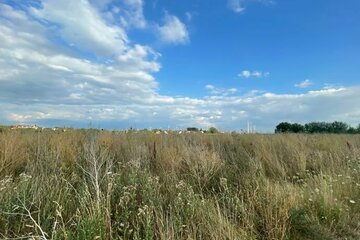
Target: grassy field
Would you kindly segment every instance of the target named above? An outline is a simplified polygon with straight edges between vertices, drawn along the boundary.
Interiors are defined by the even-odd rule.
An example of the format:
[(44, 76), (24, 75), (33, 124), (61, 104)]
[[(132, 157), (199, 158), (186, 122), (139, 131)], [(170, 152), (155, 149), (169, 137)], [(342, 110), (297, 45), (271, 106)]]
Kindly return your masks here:
[(250, 135), (228, 134), (183, 134), (125, 133), (74, 130), (65, 132), (46, 131), (42, 132), (17, 130), (0, 132), (0, 239), (75, 239), (297, 239), (360, 239), (360, 135)]

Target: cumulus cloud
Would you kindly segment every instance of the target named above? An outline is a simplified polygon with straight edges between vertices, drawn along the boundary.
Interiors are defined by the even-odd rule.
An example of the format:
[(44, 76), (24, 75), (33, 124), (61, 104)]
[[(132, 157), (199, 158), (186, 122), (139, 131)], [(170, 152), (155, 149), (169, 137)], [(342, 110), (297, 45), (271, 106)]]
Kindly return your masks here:
[(85, 51), (91, 52), (103, 57), (108, 57), (114, 54), (120, 54), (127, 49), (128, 39), (126, 33), (123, 29), (115, 25), (110, 25), (105, 22), (97, 10), (87, 1), (79, 1), (65, 0), (61, 1), (53, 0), (43, 0), (42, 4), (42, 8), (37, 9), (33, 7), (33, 17), (36, 17), (40, 20), (49, 24), (53, 24), (58, 27), (52, 30), (57, 32), (62, 39), (70, 45)]
[(179, 18), (173, 15), (166, 13), (165, 16), (164, 20), (164, 24), (160, 26), (157, 26), (157, 30), (159, 35), (162, 42), (169, 44), (183, 44), (188, 42), (189, 40), (189, 34), (186, 25), (182, 22), (181, 22)]
[[(0, 68), (2, 72), (7, 73), (0, 76), (1, 85), (0, 94), (3, 101), (25, 103), (100, 104), (106, 102), (141, 102), (147, 94), (152, 96), (156, 93), (157, 83), (150, 73), (159, 71), (160, 65), (156, 60), (159, 55), (149, 47), (137, 44), (132, 45), (126, 40), (127, 36), (124, 30), (119, 27), (109, 25), (102, 19), (94, 8), (85, 1), (76, 1), (77, 12), (71, 11), (65, 14), (60, 12), (62, 8), (55, 8), (66, 1), (45, 1), (42, 8), (26, 12), (14, 9), (10, 6), (1, 4), (1, 14), (4, 19), (0, 23), (0, 29), (4, 34), (0, 34)], [(83, 57), (77, 53), (84, 50), (98, 54), (103, 60)], [(49, 28), (49, 23), (64, 26), (54, 34), (52, 24)], [(58, 33), (64, 44), (58, 44), (52, 40)], [(75, 16), (85, 21), (74, 21)], [(85, 26), (84, 23), (93, 24), (90, 28)], [(33, 12), (34, 16), (29, 17)], [(81, 37), (77, 37), (80, 32)], [(76, 45), (71, 45), (74, 41)], [(101, 39), (105, 36), (106, 40)], [(66, 8), (62, 10), (70, 10)]]
[(148, 24), (143, 12), (144, 4), (144, 0), (124, 0), (120, 1), (112, 0), (88, 0), (92, 5), (97, 8), (103, 17), (117, 24), (120, 22), (121, 25), (126, 28), (131, 28), (133, 27), (142, 29), (146, 28)]
[(314, 84), (308, 79), (305, 80), (299, 83), (295, 84), (295, 87), (300, 88), (306, 88)]
[[(42, 6), (34, 9), (28, 8), (14, 8), (5, 4), (0, 4), (0, 70), (0, 121), (8, 123), (37, 123), (43, 125), (59, 125), (85, 126), (90, 122), (97, 123), (110, 127), (126, 127), (135, 124), (139, 127), (162, 127), (166, 126), (177, 127), (197, 126), (201, 127), (216, 126), (227, 130), (245, 128), (247, 120), (251, 120), (260, 130), (269, 131), (280, 121), (287, 120), (296, 122), (319, 120), (324, 121), (341, 120), (354, 124), (358, 123), (360, 109), (357, 103), (360, 102), (359, 87), (327, 87), (323, 89), (296, 94), (280, 94), (258, 91), (242, 92), (235, 88), (220, 88), (213, 85), (206, 85), (207, 96), (197, 98), (168, 96), (158, 93), (158, 83), (153, 75), (162, 68), (159, 62), (160, 54), (150, 47), (130, 41), (125, 28), (107, 21), (97, 8), (87, 1), (58, 1), (46, 0)], [(262, 72), (250, 71), (243, 76), (256, 77), (267, 75)], [(66, 6), (62, 6), (66, 2), (77, 8), (76, 14)], [(88, 22), (86, 28), (81, 20)], [(103, 42), (102, 36), (108, 38)]]
[(250, 78), (252, 77), (259, 78), (267, 77), (271, 74), (268, 72), (257, 71), (243, 70), (242, 72), (238, 74), (238, 77), (245, 78)]

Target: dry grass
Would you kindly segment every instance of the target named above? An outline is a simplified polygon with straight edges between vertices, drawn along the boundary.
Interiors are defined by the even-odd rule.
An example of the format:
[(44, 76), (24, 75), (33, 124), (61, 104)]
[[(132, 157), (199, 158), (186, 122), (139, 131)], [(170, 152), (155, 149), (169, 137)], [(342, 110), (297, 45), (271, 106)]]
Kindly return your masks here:
[(262, 135), (206, 134), (159, 135), (147, 132), (101, 132), (97, 130), (57, 132), (48, 131), (40, 132), (19, 130), (0, 132), (0, 239), (18, 238), (53, 239), (360, 239), (360, 135)]

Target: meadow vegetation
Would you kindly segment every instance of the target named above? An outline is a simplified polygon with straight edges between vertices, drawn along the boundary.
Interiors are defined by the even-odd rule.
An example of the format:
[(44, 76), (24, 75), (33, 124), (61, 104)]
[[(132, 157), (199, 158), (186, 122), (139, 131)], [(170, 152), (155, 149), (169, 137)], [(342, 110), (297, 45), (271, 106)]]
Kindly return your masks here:
[(360, 135), (311, 135), (279, 134), (275, 135), (211, 134), (192, 133), (188, 134), (156, 134), (149, 132), (111, 132), (91, 130), (73, 130), (64, 132), (19, 130), (5, 130), (0, 133), (0, 239), (154, 239), (360, 239)]

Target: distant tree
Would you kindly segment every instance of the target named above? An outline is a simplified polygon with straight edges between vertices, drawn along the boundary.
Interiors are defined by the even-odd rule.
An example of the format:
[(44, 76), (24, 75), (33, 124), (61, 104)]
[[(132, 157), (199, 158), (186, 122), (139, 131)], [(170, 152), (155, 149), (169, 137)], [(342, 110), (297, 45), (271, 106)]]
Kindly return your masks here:
[(292, 124), (287, 122), (282, 122), (276, 126), (275, 133), (287, 133), (291, 132)]
[(305, 125), (305, 131), (309, 133), (347, 133), (348, 129), (349, 129), (349, 125), (343, 122), (336, 121), (332, 123), (322, 122), (313, 122), (306, 124)]
[(218, 130), (214, 127), (210, 127), (208, 130), (209, 133), (214, 133), (212, 134), (217, 133), (218, 133)]
[(349, 127), (347, 131), (348, 134), (354, 134), (358, 133), (356, 128), (352, 127)]
[(292, 124), (287, 122), (283, 122), (277, 125), (275, 131), (275, 133), (327, 133), (344, 134), (348, 133), (349, 134), (360, 134), (360, 123), (357, 128), (350, 127), (347, 123), (342, 122), (338, 121), (335, 121), (331, 123), (325, 122), (311, 122), (304, 125), (298, 124), (299, 123), (294, 123)]
[(305, 124), (305, 131), (308, 133), (327, 133), (331, 132), (332, 126), (332, 124), (331, 123), (321, 122), (313, 122)]
[(276, 133), (301, 133), (305, 132), (305, 127), (302, 125), (298, 123), (293, 123), (283, 122), (278, 125), (277, 126), (275, 130)]
[(313, 122), (305, 124), (305, 129), (307, 133), (314, 133), (318, 131), (319, 131), (319, 124), (315, 122)]
[(305, 127), (303, 125), (296, 123), (292, 124), (291, 125), (291, 132), (296, 133), (301, 133), (305, 132)]
[(331, 131), (329, 132), (334, 133), (347, 133), (348, 129), (349, 129), (349, 125), (343, 122), (340, 122), (336, 121), (331, 124)]
[(356, 129), (356, 133), (360, 134), (360, 123)]

